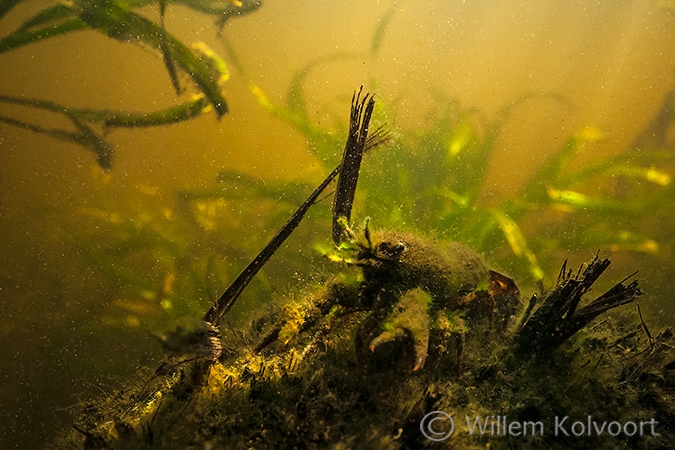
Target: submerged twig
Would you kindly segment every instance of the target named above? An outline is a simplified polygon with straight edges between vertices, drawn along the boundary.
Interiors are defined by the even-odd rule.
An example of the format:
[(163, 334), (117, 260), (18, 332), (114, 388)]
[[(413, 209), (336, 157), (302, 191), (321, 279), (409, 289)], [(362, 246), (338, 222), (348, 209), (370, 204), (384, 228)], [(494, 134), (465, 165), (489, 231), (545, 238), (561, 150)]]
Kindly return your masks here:
[(337, 166), (315, 190), (263, 249), (246, 267), (204, 316), (204, 320), (215, 325), (219, 324), (223, 317), (231, 308), (243, 290), (255, 275), (271, 257), (297, 227), (310, 207), (314, 204), (318, 197), (333, 180), (340, 171), (341, 166)]
[(595, 258), (586, 265), (582, 265), (573, 277), (571, 269), (567, 269), (566, 262), (562, 266), (556, 288), (543, 300), (541, 305), (523, 325), (516, 336), (518, 350), (522, 353), (532, 353), (538, 356), (543, 356), (551, 353), (573, 335), (587, 325), (594, 319), (610, 309), (632, 302), (641, 292), (636, 281), (624, 284), (632, 275), (623, 280), (586, 306), (578, 308), (583, 295), (588, 292), (591, 286), (606, 269), (610, 263), (609, 259), (602, 259), (596, 254)]

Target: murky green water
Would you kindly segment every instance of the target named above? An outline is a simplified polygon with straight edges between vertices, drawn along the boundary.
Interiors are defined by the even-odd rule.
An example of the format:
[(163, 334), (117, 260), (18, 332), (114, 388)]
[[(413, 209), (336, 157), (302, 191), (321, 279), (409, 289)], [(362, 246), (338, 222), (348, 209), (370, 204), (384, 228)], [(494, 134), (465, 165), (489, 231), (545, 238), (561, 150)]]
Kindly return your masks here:
[[(147, 44), (123, 43), (88, 29), (7, 50), (0, 44), (0, 272), (0, 356), (1, 446), (31, 447), (51, 440), (58, 429), (69, 426), (72, 405), (126, 383), (139, 366), (155, 364), (163, 355), (151, 334), (171, 329), (182, 317), (199, 317), (340, 159), (352, 92), (362, 84), (377, 95), (376, 122), (392, 129), (394, 144), (365, 158), (353, 218), (360, 224), (367, 215), (377, 228), (398, 227), (466, 242), (484, 254), (489, 262), (517, 279), (523, 292), (532, 294), (540, 277), (550, 286), (566, 257), (574, 267), (599, 250), (613, 259), (609, 283), (637, 270), (643, 287), (642, 310), (654, 328), (672, 324), (675, 311), (669, 301), (675, 291), (671, 218), (675, 195), (672, 185), (675, 107), (666, 99), (675, 91), (675, 6), (665, 1), (606, 2), (500, 1), (365, 2), (361, 1), (267, 1), (256, 11), (228, 20), (220, 36), (213, 17), (170, 2), (166, 10), (166, 31), (185, 43), (203, 42), (224, 58), (231, 76), (221, 87), (230, 111), (219, 120), (213, 110), (177, 124), (154, 127), (118, 128), (44, 109), (35, 102), (20, 106), (15, 99), (46, 100), (72, 108), (140, 112), (159, 111), (204, 94), (183, 70), (177, 78), (184, 92), (177, 96), (161, 53)], [(243, 325), (261, 308), (319, 274), (335, 270), (313, 247), (329, 243), (330, 199), (314, 207), (301, 226), (243, 294), (231, 318)], [(82, 132), (82, 123), (114, 150), (111, 170), (100, 169), (92, 148), (43, 131)], [(24, 0), (0, 18), (0, 40), (16, 31), (24, 22), (57, 3)], [(157, 4), (130, 9), (159, 24)]]

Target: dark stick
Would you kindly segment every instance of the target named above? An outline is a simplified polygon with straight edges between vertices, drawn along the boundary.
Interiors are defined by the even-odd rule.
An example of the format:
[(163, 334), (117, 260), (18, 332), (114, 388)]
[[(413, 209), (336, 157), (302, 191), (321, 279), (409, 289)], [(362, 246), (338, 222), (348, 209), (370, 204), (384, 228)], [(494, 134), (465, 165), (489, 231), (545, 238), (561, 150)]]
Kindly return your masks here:
[(313, 205), (319, 196), (338, 174), (341, 168), (341, 164), (333, 170), (328, 176), (315, 190), (310, 196), (298, 209), (288, 221), (277, 233), (266, 246), (246, 267), (212, 307), (209, 310), (204, 317), (204, 320), (217, 326), (221, 322), (222, 318), (231, 308), (238, 297), (251, 280), (276, 251), (297, 227), (310, 207)]

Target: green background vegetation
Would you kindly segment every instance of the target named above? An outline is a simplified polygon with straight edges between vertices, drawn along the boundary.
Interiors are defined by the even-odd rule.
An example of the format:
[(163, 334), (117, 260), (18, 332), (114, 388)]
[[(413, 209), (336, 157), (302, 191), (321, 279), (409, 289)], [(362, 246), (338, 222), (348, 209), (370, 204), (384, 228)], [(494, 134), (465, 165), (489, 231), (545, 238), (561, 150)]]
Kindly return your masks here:
[[(644, 290), (643, 311), (654, 329), (673, 322), (673, 234), (670, 220), (673, 210), (673, 59), (658, 48), (673, 42), (672, 8), (645, 2), (635, 9), (582, 12), (578, 4), (565, 12), (542, 1), (519, 15), (522, 31), (507, 31), (510, 8), (497, 2), (487, 11), (432, 2), (421, 10), (404, 1), (373, 9), (346, 1), (312, 9), (310, 1), (289, 6), (271, 0), (256, 11), (256, 2), (168, 2), (163, 31), (157, 2), (88, 1), (68, 5), (23, 1), (2, 1), (0, 46), (3, 80), (0, 102), (0, 225), (3, 235), (0, 272), (3, 352), (2, 396), (6, 414), (1, 437), (12, 445), (49, 436), (69, 418), (68, 407), (82, 397), (115, 387), (139, 366), (155, 364), (162, 354), (149, 334), (170, 330), (185, 317), (200, 316), (341, 158), (352, 91), (363, 83), (378, 99), (374, 122), (392, 129), (393, 143), (365, 157), (353, 217), (358, 226), (367, 216), (375, 228), (401, 228), (436, 237), (463, 241), (484, 254), (490, 264), (515, 278), (525, 294), (552, 284), (563, 259), (581, 263), (598, 249), (616, 261), (609, 272), (619, 277), (637, 270)], [(329, 245), (330, 201), (317, 204), (294, 235), (249, 286), (231, 315), (234, 327), (246, 327), (262, 310), (278, 308), (286, 294), (336, 269), (315, 250)], [(221, 71), (189, 46), (192, 41), (206, 41), (228, 65), (231, 79), (219, 85)], [(633, 31), (633, 41), (618, 43), (609, 28), (636, 29), (627, 17), (654, 12), (649, 31)], [(529, 35), (524, 51), (516, 52), (514, 42)], [(496, 70), (510, 54), (509, 75)], [(174, 64), (181, 93), (176, 93), (170, 66)], [(546, 34), (543, 29), (552, 22), (561, 24)]]

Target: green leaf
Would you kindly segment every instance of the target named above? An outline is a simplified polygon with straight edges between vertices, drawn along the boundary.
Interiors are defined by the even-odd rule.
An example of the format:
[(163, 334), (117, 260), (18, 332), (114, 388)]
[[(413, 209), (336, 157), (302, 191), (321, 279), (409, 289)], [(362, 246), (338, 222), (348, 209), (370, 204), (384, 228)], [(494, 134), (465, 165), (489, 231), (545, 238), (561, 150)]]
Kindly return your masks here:
[(8, 12), (24, 0), (1, 0), (0, 3), (0, 18), (4, 17)]
[(607, 158), (597, 163), (586, 166), (566, 176), (559, 179), (559, 187), (567, 187), (585, 181), (596, 176), (606, 176), (615, 177), (620, 176), (632, 178), (640, 178), (664, 187), (670, 184), (672, 178), (669, 172), (657, 169), (653, 166), (654, 162), (660, 160), (673, 160), (672, 151), (665, 154), (661, 152), (639, 152), (641, 153), (622, 154)]
[(104, 120), (107, 127), (145, 127), (166, 125), (180, 122), (200, 115), (206, 112), (209, 106), (208, 101), (205, 97), (199, 97), (191, 101), (183, 103), (158, 111), (146, 113), (130, 113), (118, 111), (99, 111), (106, 114)]
[(540, 266), (534, 253), (529, 249), (527, 241), (516, 222), (511, 219), (504, 213), (496, 209), (491, 210), (492, 215), (500, 227), (506, 239), (514, 254), (522, 259), (526, 260), (531, 274), (535, 280), (543, 280), (544, 273)]
[(546, 203), (547, 192), (546, 191), (546, 186), (557, 185), (563, 169), (574, 155), (587, 143), (596, 141), (602, 139), (604, 136), (598, 128), (592, 127), (587, 127), (579, 131), (569, 139), (565, 145), (558, 150), (555, 154), (548, 158), (544, 164), (532, 179), (521, 191), (520, 195), (526, 202), (542, 203)]
[(32, 28), (50, 26), (54, 26), (67, 19), (72, 19), (77, 17), (70, 8), (64, 5), (59, 5), (43, 10), (32, 18), (23, 23), (23, 25), (16, 31), (23, 32), (28, 31)]
[(376, 27), (371, 40), (370, 53), (371, 57), (377, 57), (382, 44), (385, 33), (395, 13), (398, 2), (396, 0), (392, 5), (386, 13), (382, 17), (379, 21)]
[(586, 212), (635, 212), (639, 209), (640, 202), (628, 202), (624, 200), (619, 200), (590, 196), (574, 190), (564, 190), (548, 187), (546, 191), (550, 200), (551, 205), (555, 208), (564, 211), (570, 211), (583, 210)]
[(0, 101), (44, 110), (65, 115), (89, 122), (101, 123), (109, 127), (144, 127), (165, 125), (175, 123), (195, 117), (203, 113), (209, 106), (205, 97), (199, 97), (191, 101), (153, 112), (128, 112), (112, 110), (102, 110), (74, 108), (49, 101), (37, 99), (30, 99), (0, 95)]
[(79, 19), (73, 19), (61, 24), (31, 31), (27, 31), (15, 32), (0, 40), (0, 53), (2, 53), (29, 44), (38, 42), (42, 40), (70, 33), (76, 31), (87, 29), (87, 25)]

